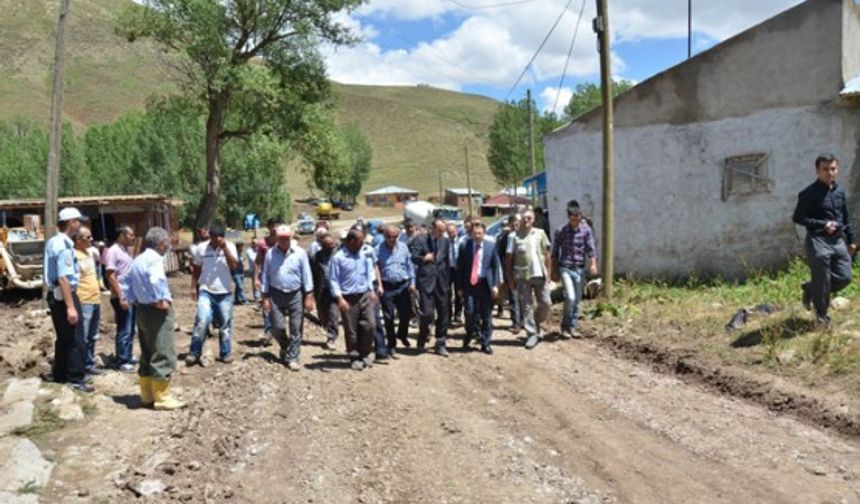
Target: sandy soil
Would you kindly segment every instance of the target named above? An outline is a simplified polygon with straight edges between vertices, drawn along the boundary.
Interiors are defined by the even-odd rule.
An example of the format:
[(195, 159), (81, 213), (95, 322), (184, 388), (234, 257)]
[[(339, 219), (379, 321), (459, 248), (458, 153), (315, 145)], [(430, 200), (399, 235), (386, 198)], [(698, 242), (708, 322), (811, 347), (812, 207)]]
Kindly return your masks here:
[[(138, 408), (135, 376), (112, 372), (96, 378), (95, 414), (36, 441), (57, 464), (50, 485), (41, 492), (42, 502), (130, 502), (149, 484), (163, 483), (165, 490), (140, 501), (295, 503), (299, 502), (568, 503), (684, 503), (691, 502), (860, 503), (860, 459), (857, 440), (825, 430), (624, 359), (592, 340), (546, 341), (530, 352), (522, 348), (522, 341), (507, 331), (508, 320), (498, 319), (494, 356), (459, 352), (461, 328), (453, 330), (451, 358), (405, 351), (399, 360), (378, 363), (362, 373), (348, 370), (341, 338), (338, 352), (323, 351), (321, 329), (308, 323), (300, 373), (290, 372), (274, 359), (278, 349), (262, 344), (259, 312), (252, 306), (236, 307), (234, 364), (187, 368), (181, 364), (175, 381), (178, 393), (191, 405), (184, 411), (167, 413)], [(26, 314), (38, 301), (0, 307), (0, 365), (5, 373), (19, 376), (44, 372), (51, 343), (50, 329)], [(187, 349), (193, 314), (186, 276), (173, 279), (180, 327), (176, 337), (181, 354)], [(112, 315), (108, 312), (99, 351), (112, 354)], [(216, 353), (216, 341), (208, 341), (206, 352)]]

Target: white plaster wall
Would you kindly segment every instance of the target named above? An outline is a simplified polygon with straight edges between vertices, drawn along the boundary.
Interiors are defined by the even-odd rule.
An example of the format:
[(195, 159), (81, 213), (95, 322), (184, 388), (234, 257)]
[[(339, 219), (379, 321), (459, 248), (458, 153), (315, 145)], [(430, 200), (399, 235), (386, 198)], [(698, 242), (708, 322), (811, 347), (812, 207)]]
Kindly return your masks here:
[[(741, 278), (754, 269), (779, 265), (798, 251), (802, 236), (790, 220), (798, 192), (815, 179), (813, 161), (820, 152), (833, 151), (842, 158), (842, 179), (847, 182), (854, 164), (860, 131), (860, 116), (856, 110), (826, 105), (814, 107), (770, 109), (744, 117), (678, 126), (654, 125), (616, 130), (616, 272), (643, 277), (677, 278), (689, 275)], [(575, 124), (563, 133), (545, 138), (551, 220), (554, 229), (565, 223), (565, 203), (572, 198), (578, 199), (595, 222), (596, 235), (601, 239), (602, 173), (600, 132), (584, 131)], [(775, 180), (770, 193), (730, 197), (727, 202), (720, 199), (724, 158), (748, 153), (767, 153), (769, 176)]]

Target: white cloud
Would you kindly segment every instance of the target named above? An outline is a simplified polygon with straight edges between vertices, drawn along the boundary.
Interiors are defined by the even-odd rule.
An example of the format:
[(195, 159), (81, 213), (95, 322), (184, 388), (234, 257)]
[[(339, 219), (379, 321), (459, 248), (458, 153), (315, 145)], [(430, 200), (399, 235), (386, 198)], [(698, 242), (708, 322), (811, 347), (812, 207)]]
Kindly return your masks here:
[(539, 96), (540, 100), (538, 101), (539, 105), (543, 112), (554, 112), (559, 115), (563, 114), (565, 106), (569, 103), (573, 95), (573, 89), (565, 86), (561, 88), (560, 94), (558, 87), (545, 87)]
[[(541, 0), (495, 9), (470, 10), (459, 7), (456, 3), (479, 6), (498, 2), (494, 0), (371, 0), (359, 12), (344, 18), (365, 40), (354, 47), (328, 50), (326, 54), (331, 78), (343, 82), (373, 84), (411, 84), (424, 83), (457, 90), (468, 85), (486, 85), (504, 89), (513, 84), (565, 4), (567, 0)], [(613, 37), (615, 41), (634, 41), (651, 38), (682, 37), (686, 35), (686, 0), (615, 0), (611, 7)], [(694, 2), (694, 27), (699, 37), (720, 41), (800, 2), (796, 0), (724, 0), (720, 2)], [(384, 50), (375, 40), (379, 27), (371, 25), (369, 20), (406, 20), (437, 19), (445, 13), (455, 13), (462, 22), (453, 30), (429, 42), (413, 43), (409, 33), (398, 33), (407, 49)], [(525, 84), (559, 78), (564, 67), (570, 42), (577, 23), (579, 2), (574, 2), (523, 82)], [(590, 20), (595, 16), (594, 3), (588, 0), (567, 75), (571, 80), (597, 74), (598, 58)], [(624, 72), (625, 62), (615, 57), (615, 72)]]

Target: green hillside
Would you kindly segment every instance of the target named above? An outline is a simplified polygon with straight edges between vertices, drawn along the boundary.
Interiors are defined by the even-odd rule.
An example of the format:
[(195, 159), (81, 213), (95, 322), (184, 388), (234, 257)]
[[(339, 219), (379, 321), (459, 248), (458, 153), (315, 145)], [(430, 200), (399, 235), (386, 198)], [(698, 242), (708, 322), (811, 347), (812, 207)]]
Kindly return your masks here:
[[(465, 187), (464, 144), (469, 146), (473, 186), (488, 191), (495, 187), (485, 156), (488, 129), (498, 102), (487, 98), (425, 87), (388, 87), (339, 85), (334, 87), (338, 103), (338, 116), (341, 121), (358, 124), (368, 137), (374, 150), (374, 167), (365, 191), (392, 184), (414, 188), (424, 194), (438, 194), (440, 171), (444, 187)], [(78, 128), (94, 122), (109, 122), (130, 110), (142, 108), (148, 96), (171, 92), (170, 68), (152, 45), (138, 43), (133, 45), (114, 35), (112, 21), (115, 14), (128, 0), (74, 0), (67, 32), (67, 71), (64, 118)], [(59, 1), (53, 0), (0, 0), (0, 119), (25, 119), (46, 125), (50, 107), (50, 71), (53, 54), (53, 37)], [(307, 185), (302, 174), (287, 177), (291, 189), (298, 197), (308, 194)]]

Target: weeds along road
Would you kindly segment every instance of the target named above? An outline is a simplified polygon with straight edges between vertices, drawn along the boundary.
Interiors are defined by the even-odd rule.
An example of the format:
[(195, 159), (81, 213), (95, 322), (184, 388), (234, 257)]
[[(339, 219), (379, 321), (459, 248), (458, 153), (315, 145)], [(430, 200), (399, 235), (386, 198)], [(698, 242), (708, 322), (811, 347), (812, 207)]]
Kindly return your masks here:
[[(152, 481), (163, 483), (164, 490), (142, 500), (148, 502), (346, 503), (350, 502), (503, 503), (713, 503), (720, 502), (793, 503), (860, 503), (860, 458), (857, 443), (736, 399), (723, 397), (615, 357), (588, 340), (546, 341), (530, 352), (509, 332), (507, 319), (497, 320), (494, 356), (459, 352), (461, 328), (454, 329), (451, 359), (405, 351), (399, 360), (380, 363), (362, 372), (349, 371), (341, 337), (337, 353), (322, 350), (323, 333), (314, 324), (307, 324), (301, 371), (294, 374), (275, 361), (276, 347), (264, 347), (259, 339), (259, 313), (250, 306), (236, 307), (234, 352), (236, 363), (186, 369), (182, 363), (175, 382), (190, 408), (169, 414), (137, 408), (135, 376), (111, 373), (97, 378), (96, 412), (84, 422), (72, 424), (38, 442), (59, 463), (42, 495), (42, 502), (127, 502)], [(178, 317), (177, 343), (181, 353), (187, 349), (193, 313), (186, 276), (174, 280)], [(108, 353), (113, 340), (105, 337), (100, 343)], [(205, 350), (214, 352), (216, 342), (210, 339)]]

